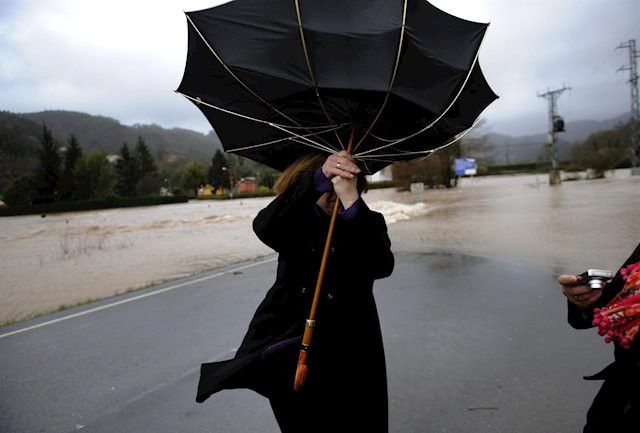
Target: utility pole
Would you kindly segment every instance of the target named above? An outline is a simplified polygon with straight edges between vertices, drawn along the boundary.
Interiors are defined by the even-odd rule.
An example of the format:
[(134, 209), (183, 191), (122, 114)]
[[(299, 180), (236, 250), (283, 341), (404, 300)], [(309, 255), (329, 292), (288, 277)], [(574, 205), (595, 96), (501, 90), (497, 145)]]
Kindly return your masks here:
[(630, 77), (629, 81), (631, 90), (631, 138), (630, 149), (632, 166), (631, 171), (631, 175), (640, 175), (640, 167), (638, 167), (638, 159), (640, 156), (640, 107), (638, 89), (638, 83), (639, 79), (637, 65), (638, 52), (636, 48), (636, 39), (631, 39), (625, 43), (621, 43), (616, 49), (620, 49), (627, 48), (629, 52), (629, 64), (618, 69), (617, 71), (630, 70)]
[(549, 90), (542, 94), (538, 93), (538, 96), (547, 99), (548, 103), (549, 129), (547, 140), (551, 162), (551, 169), (549, 173), (549, 184), (552, 185), (561, 184), (561, 179), (558, 164), (558, 158), (555, 134), (564, 131), (564, 122), (561, 117), (557, 114), (557, 99), (565, 90), (569, 90), (570, 87), (563, 86), (561, 89)]

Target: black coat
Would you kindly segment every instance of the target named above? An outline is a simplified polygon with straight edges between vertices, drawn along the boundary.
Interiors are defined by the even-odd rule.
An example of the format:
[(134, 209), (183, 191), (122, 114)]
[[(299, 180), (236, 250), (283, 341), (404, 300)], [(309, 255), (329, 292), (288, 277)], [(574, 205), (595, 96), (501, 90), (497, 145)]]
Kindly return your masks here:
[[(588, 412), (585, 432), (635, 432), (640, 421), (640, 337), (635, 339), (630, 348), (626, 350), (614, 341), (614, 351), (615, 361), (598, 373), (584, 378), (588, 380), (606, 380)], [(619, 270), (612, 281), (606, 285), (601, 296), (592, 307), (585, 309), (578, 308), (575, 304), (568, 302), (568, 321), (573, 328), (580, 329), (585, 329), (593, 327), (593, 309), (605, 306), (620, 292), (624, 285), (624, 281)], [(640, 244), (625, 262), (621, 268), (640, 261)]]
[[(270, 399), (281, 427), (293, 415), (286, 412), (305, 400), (317, 406), (310, 411), (321, 413), (331, 409), (331, 416), (324, 416), (324, 420), (345, 416), (339, 423), (344, 429), (350, 422), (371, 432), (387, 432), (387, 390), (385, 360), (379, 320), (372, 290), (374, 280), (390, 276), (394, 267), (394, 260), (384, 218), (380, 213), (370, 210), (364, 200), (353, 219), (337, 218), (323, 286), (316, 316), (316, 323), (310, 355), (307, 384), (301, 393), (294, 395), (292, 390), (294, 373), (305, 322), (308, 316), (329, 224), (330, 216), (316, 211), (315, 204), (322, 193), (316, 192), (313, 185), (313, 172), (304, 172), (300, 179), (259, 212), (253, 222), (253, 230), (264, 243), (279, 253), (276, 280), (257, 309), (234, 359), (226, 361), (202, 364), (196, 401), (202, 402), (221, 389), (249, 388)], [(287, 340), (293, 342), (274, 351), (274, 355), (263, 356), (264, 350)]]

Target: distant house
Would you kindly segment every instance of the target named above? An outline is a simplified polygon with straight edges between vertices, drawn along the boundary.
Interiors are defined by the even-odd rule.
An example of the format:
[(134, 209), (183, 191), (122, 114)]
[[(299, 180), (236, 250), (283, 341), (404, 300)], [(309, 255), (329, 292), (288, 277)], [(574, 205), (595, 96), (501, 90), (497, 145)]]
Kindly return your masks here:
[(255, 177), (248, 177), (244, 178), (241, 178), (241, 180), (237, 182), (236, 186), (238, 193), (254, 193), (258, 191), (258, 182)]
[(368, 181), (371, 182), (390, 181), (393, 180), (392, 173), (392, 166), (390, 165), (372, 175), (368, 175), (367, 178)]
[(211, 197), (213, 194), (213, 189), (212, 185), (208, 184), (198, 188), (197, 192), (197, 196), (200, 197)]
[(114, 163), (122, 157), (118, 154), (108, 154), (106, 157), (107, 161), (111, 163)]

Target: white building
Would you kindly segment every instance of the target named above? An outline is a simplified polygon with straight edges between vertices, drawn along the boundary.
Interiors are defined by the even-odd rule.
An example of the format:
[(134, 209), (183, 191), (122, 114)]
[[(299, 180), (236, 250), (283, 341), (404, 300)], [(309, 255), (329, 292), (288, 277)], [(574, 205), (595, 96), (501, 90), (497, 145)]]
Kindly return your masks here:
[(375, 182), (388, 181), (392, 180), (392, 168), (390, 164), (389, 166), (388, 166), (372, 175), (367, 175), (366, 177), (368, 182)]

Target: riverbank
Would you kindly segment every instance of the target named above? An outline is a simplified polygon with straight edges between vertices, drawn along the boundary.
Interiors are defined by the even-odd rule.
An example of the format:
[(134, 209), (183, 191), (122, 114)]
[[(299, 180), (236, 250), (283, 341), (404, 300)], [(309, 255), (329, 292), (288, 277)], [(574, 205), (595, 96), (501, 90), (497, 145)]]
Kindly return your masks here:
[[(268, 197), (215, 202), (201, 201), (144, 208), (114, 209), (56, 215), (11, 217), (0, 220), (0, 298), (0, 323), (24, 319), (65, 306), (97, 299), (273, 253), (253, 233), (251, 223), (256, 214), (274, 198)], [(450, 190), (426, 190), (423, 204), (414, 204), (410, 192), (396, 192), (393, 188), (372, 190), (363, 196), (369, 206), (385, 215), (394, 252), (423, 253), (457, 253), (533, 262), (553, 267), (554, 272), (579, 272), (588, 267), (616, 268), (639, 241), (640, 178), (628, 176), (628, 170), (621, 170), (606, 179), (563, 183), (560, 187), (548, 187), (544, 175), (492, 176), (463, 180), (458, 188)]]

